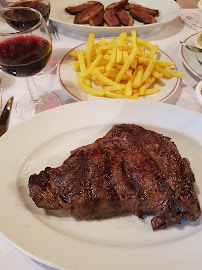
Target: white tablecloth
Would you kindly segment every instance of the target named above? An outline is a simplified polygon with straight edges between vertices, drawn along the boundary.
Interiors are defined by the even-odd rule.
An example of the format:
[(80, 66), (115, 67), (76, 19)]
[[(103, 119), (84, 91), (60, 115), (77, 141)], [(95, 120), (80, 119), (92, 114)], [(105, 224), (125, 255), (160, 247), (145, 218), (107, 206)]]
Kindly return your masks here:
[[(202, 106), (200, 106), (195, 96), (195, 86), (200, 80), (187, 69), (184, 66), (181, 60), (180, 51), (180, 47), (179, 40), (183, 41), (188, 37), (195, 33), (200, 31), (200, 28), (197, 22), (198, 14), (198, 9), (181, 9), (181, 17), (171, 22), (164, 27), (155, 32), (143, 37), (145, 39), (154, 43), (158, 44), (160, 49), (167, 53), (176, 64), (178, 69), (184, 71), (185, 75), (182, 79), (179, 87), (175, 94), (166, 102), (195, 111), (202, 112)], [(45, 269), (49, 270), (54, 269), (33, 260), (6, 241), (0, 237), (0, 270), (41, 270)], [(14, 108), (20, 97), (27, 93), (27, 89), (25, 81), (23, 78), (18, 78), (12, 77), (0, 72), (0, 76), (2, 80), (3, 94), (3, 98), (4, 104), (10, 96), (14, 95), (14, 104), (11, 116), (9, 128), (23, 121), (17, 115)], [(56, 70), (50, 74), (40, 75), (35, 76), (35, 81), (38, 88), (44, 89), (56, 93), (59, 97), (61, 101), (61, 104), (65, 104), (75, 102), (72, 98), (70, 98), (66, 92), (61, 86), (57, 80)], [(60, 58), (70, 49), (87, 40), (87, 37), (75, 36), (62, 28), (60, 31), (60, 37), (61, 41), (53, 43), (54, 52), (53, 53)], [(183, 24), (183, 20), (187, 22)]]

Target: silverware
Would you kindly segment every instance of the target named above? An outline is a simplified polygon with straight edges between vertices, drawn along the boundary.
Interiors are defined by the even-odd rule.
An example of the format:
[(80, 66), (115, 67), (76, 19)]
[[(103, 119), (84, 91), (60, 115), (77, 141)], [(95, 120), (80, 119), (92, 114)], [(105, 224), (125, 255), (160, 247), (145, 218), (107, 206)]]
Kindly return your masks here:
[(7, 102), (4, 108), (0, 117), (0, 136), (1, 136), (7, 131), (9, 123), (10, 115), (13, 101), (14, 97), (12, 96)]
[(53, 23), (49, 18), (49, 30), (51, 35), (55, 40), (56, 41), (60, 41), (60, 37), (59, 36), (57, 27), (53, 24)]
[(195, 47), (190, 45), (188, 45), (185, 43), (181, 41), (180, 42), (181, 44), (188, 49), (193, 52), (202, 52), (202, 49), (200, 48)]

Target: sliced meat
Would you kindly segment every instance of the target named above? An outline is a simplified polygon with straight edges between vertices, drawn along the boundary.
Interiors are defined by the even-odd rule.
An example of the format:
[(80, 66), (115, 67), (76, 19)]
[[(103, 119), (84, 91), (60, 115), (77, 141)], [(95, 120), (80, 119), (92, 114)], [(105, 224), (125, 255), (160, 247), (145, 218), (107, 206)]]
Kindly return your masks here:
[(95, 5), (101, 5), (101, 3), (97, 1), (88, 1), (88, 2), (83, 4), (74, 6), (70, 6), (65, 9), (69, 14), (74, 15), (75, 15), (80, 12), (87, 8), (89, 8)]
[(147, 13), (140, 11), (138, 11), (134, 9), (130, 9), (129, 11), (133, 18), (136, 20), (145, 24), (151, 24), (157, 22), (155, 18), (151, 15)]
[(155, 9), (152, 9), (144, 7), (140, 5), (132, 4), (128, 4), (124, 6), (124, 9), (128, 10), (132, 9), (136, 9), (135, 10), (147, 13), (153, 16), (157, 16), (159, 15), (159, 11)]
[(104, 11), (105, 13), (104, 9), (100, 11), (95, 17), (91, 18), (90, 17), (89, 24), (92, 26), (103, 26), (104, 24)]
[(116, 10), (114, 9), (109, 9), (105, 11), (104, 16), (104, 20), (107, 24), (107, 25), (112, 27), (121, 26), (121, 24), (116, 14)]
[(90, 19), (94, 17), (98, 14), (103, 10), (104, 10), (104, 9), (103, 5), (96, 5), (94, 6), (93, 6), (84, 10), (76, 15), (74, 21), (75, 24), (84, 24), (88, 23)]
[(118, 11), (117, 12), (117, 16), (120, 21), (122, 25), (127, 26), (132, 26), (134, 23), (133, 17), (129, 14), (128, 13), (126, 10), (122, 9)]
[(128, 2), (128, 0), (121, 0), (120, 2), (116, 2), (111, 4), (106, 7), (106, 9), (113, 9), (118, 10), (124, 7)]

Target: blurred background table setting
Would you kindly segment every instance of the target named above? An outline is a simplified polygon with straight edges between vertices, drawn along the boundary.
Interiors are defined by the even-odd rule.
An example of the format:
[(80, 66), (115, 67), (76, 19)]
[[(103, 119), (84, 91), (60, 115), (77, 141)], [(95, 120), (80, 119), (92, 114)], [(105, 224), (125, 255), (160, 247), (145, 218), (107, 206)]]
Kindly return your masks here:
[[(16, 7), (16, 2), (20, 3), (27, 2), (26, 7), (36, 8), (36, 1), (45, 6), (38, 8), (47, 23), (50, 30), (46, 32), (43, 22), (40, 31), (37, 35), (49, 41), (52, 46), (52, 53), (44, 63), (44, 68), (36, 66), (32, 73), (30, 67), (25, 67), (21, 75), (17, 75), (11, 72), (5, 72), (0, 56), (0, 81), (2, 104), (2, 110), (11, 96), (14, 97), (7, 133), (12, 132), (13, 128), (34, 117), (30, 114), (26, 116), (17, 110), (19, 105), (19, 101), (28, 93), (28, 87), (31, 87), (30, 93), (37, 103), (40, 91), (45, 91), (52, 97), (48, 100), (44, 93), (45, 107), (39, 106), (39, 115), (43, 111), (52, 111), (59, 109), (53, 107), (61, 107), (84, 101), (95, 101), (100, 98), (84, 94), (80, 87), (75, 88), (74, 74), (74, 63), (66, 67), (66, 61), (69, 51), (79, 48), (83, 49), (82, 45), (88, 41), (89, 34), (93, 32), (98, 41), (103, 37), (109, 38), (118, 37), (123, 31), (130, 35), (131, 30), (135, 29), (138, 38), (143, 39), (154, 45), (157, 45), (163, 57), (163, 61), (170, 61), (174, 62), (176, 70), (184, 72), (183, 78), (175, 78), (167, 85), (163, 85), (159, 92), (164, 90), (163, 94), (158, 96), (155, 94), (145, 98), (146, 101), (157, 103), (165, 103), (169, 104), (198, 113), (195, 118), (201, 117), (202, 106), (198, 99), (199, 91), (197, 95), (195, 90), (197, 86), (202, 79), (202, 65), (194, 52), (189, 51), (186, 47), (182, 46), (181, 41), (193, 46), (197, 46), (195, 41), (200, 34), (202, 27), (200, 18), (201, 12), (198, 6), (198, 1), (193, 0), (187, 1), (173, 1), (175, 0), (163, 1), (158, 0), (130, 1), (137, 4), (141, 4), (147, 7), (159, 8), (160, 14), (157, 19), (157, 23), (146, 25), (138, 22), (136, 27), (131, 26), (108, 27), (105, 25), (102, 27), (91, 26), (86, 24), (72, 24), (75, 15), (68, 14), (65, 10), (66, 7), (86, 2), (82, 0), (74, 1), (67, 0), (21, 1), (8, 1), (0, 0), (0, 8), (2, 9), (12, 5)], [(17, 248), (12, 244), (12, 240), (8, 239), (2, 234), (0, 238), (0, 269), (5, 270), (17, 269), (24, 270), (49, 270), (60, 269), (53, 267), (52, 261), (48, 261), (36, 258), (31, 254), (25, 250), (21, 250)], [(8, 25), (0, 18), (0, 38), (7, 32)], [(33, 82), (27, 82), (29, 76), (33, 74), (34, 84), (30, 86)], [(79, 269), (77, 264), (62, 269)], [(103, 0), (104, 5), (109, 4), (114, 1)], [(178, 265), (177, 269), (187, 269)], [(199, 266), (196, 270), (201, 269), (202, 261)], [(5, 133), (0, 140), (4, 138), (7, 134)], [(39, 92), (34, 91), (35, 86)], [(68, 125), (65, 119), (63, 119), (64, 123)], [(36, 130), (37, 134), (41, 130)], [(27, 5), (31, 2), (31, 6)], [(50, 99), (54, 96), (54, 100)], [(25, 48), (23, 48), (25, 54)]]

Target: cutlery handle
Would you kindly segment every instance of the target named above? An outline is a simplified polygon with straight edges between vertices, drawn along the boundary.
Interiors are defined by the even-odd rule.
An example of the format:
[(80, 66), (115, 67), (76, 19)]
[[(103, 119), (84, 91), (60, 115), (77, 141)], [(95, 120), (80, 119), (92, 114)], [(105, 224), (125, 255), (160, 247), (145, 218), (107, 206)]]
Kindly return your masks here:
[(7, 131), (9, 123), (10, 115), (13, 101), (13, 97), (11, 97), (8, 101), (0, 117), (0, 136), (1, 136)]

